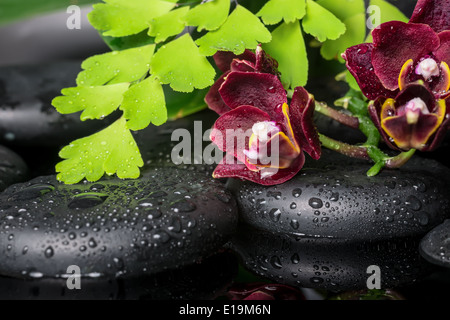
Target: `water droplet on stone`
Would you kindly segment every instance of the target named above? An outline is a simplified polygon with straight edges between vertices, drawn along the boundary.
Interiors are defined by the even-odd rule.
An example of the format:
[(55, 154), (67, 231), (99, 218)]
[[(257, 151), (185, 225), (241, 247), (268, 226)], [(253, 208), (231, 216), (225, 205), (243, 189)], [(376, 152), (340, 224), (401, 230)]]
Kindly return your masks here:
[(277, 256), (272, 256), (270, 260), (270, 264), (276, 269), (281, 269), (282, 267), (282, 265), (279, 257)]
[(171, 205), (171, 208), (176, 212), (190, 212), (195, 210), (196, 209), (196, 205), (192, 202), (185, 199), (183, 199), (178, 201), (177, 201)]
[(309, 203), (310, 206), (315, 209), (319, 209), (322, 208), (323, 204), (322, 200), (318, 198), (312, 197), (314, 198), (310, 198), (308, 203)]
[(54, 253), (54, 249), (50, 246), (46, 248), (44, 252), (44, 254), (46, 258), (50, 258), (53, 257)]
[(269, 217), (270, 217), (272, 221), (277, 222), (280, 220), (281, 212), (279, 209), (275, 208), (273, 208), (269, 213)]
[(418, 200), (415, 196), (411, 195), (406, 199), (406, 204), (408, 207), (409, 208), (415, 211), (419, 211), (420, 210), (422, 206), (420, 200)]
[(94, 238), (90, 238), (88, 242), (88, 246), (91, 248), (93, 248), (97, 247), (97, 244)]
[(84, 209), (93, 207), (101, 204), (108, 198), (107, 194), (100, 193), (90, 192), (88, 193), (84, 193), (73, 196), (75, 197), (69, 202), (68, 207), (71, 209)]
[(25, 200), (29, 200), (37, 198), (46, 194), (54, 190), (55, 189), (53, 185), (47, 184), (35, 184), (27, 187), (13, 194), (8, 200), (9, 201)]
[(296, 198), (300, 197), (301, 193), (302, 195), (302, 190), (299, 188), (297, 188), (293, 190), (292, 195)]

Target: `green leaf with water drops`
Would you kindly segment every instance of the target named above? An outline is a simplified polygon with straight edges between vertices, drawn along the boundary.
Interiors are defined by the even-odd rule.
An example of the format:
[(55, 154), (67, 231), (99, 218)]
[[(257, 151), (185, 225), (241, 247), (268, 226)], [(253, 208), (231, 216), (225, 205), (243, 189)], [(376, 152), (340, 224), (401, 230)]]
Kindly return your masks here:
[(155, 37), (155, 42), (159, 43), (164, 41), (169, 37), (177, 35), (183, 31), (185, 27), (185, 22), (184, 20), (186, 15), (189, 10), (189, 7), (183, 7), (178, 9), (170, 11), (170, 12), (161, 16), (155, 18), (150, 21), (149, 26), (149, 30), (148, 34), (153, 37)]
[(169, 84), (175, 91), (190, 92), (195, 88), (202, 89), (212, 85), (214, 83), (215, 71), (206, 57), (200, 54), (199, 49), (194, 42), (188, 33), (176, 39), (161, 47), (153, 57), (150, 64), (151, 68), (151, 74), (157, 76), (163, 84)]
[(129, 36), (121, 37), (113, 37), (101, 35), (103, 41), (107, 44), (110, 49), (114, 51), (118, 51), (143, 46), (155, 43), (154, 38), (149, 36), (147, 29), (137, 34)]
[(102, 119), (117, 109), (121, 103), (123, 98), (123, 93), (128, 90), (129, 84), (127, 83), (120, 83), (111, 85), (83, 87), (74, 87), (62, 89), (63, 96), (59, 96), (53, 99), (52, 104), (60, 113), (65, 114), (73, 113), (83, 111), (80, 116), (81, 120), (84, 121), (88, 119)]
[(306, 12), (306, 4), (305, 0), (270, 0), (263, 6), (257, 14), (257, 16), (260, 16), (266, 25), (271, 25), (279, 23), (282, 20), (287, 23), (294, 22), (299, 19), (303, 18)]
[(346, 25), (346, 31), (344, 35), (335, 40), (328, 40), (324, 42), (321, 48), (321, 54), (325, 59), (329, 60), (334, 59), (338, 59), (342, 63), (344, 63), (344, 59), (340, 55), (345, 52), (346, 49), (354, 45), (364, 42), (365, 37), (366, 33), (365, 26), (365, 22), (366, 22), (364, 13), (361, 13), (350, 17), (344, 20), (344, 24)]
[(189, 26), (198, 26), (197, 31), (207, 30), (209, 31), (218, 29), (226, 20), (228, 16), (230, 8), (230, 0), (213, 0), (208, 2), (202, 3), (193, 8), (187, 13), (186, 17), (186, 21)]
[(305, 43), (303, 37), (300, 24), (297, 20), (295, 23), (283, 23), (272, 32), (272, 40), (270, 43), (262, 45), (264, 50), (279, 62), (279, 70), (281, 73), (281, 80), (285, 88), (293, 88), (306, 85), (308, 77), (308, 61)]
[(206, 35), (196, 40), (196, 42), (200, 48), (200, 53), (208, 56), (212, 56), (218, 51), (230, 51), (236, 54), (241, 54), (247, 49), (255, 49), (259, 43), (266, 43), (271, 41), (271, 35), (269, 31), (259, 19), (255, 15), (245, 8), (240, 5), (238, 5), (225, 22), (218, 30), (208, 32)]
[[(371, 0), (368, 9), (368, 20), (372, 25), (372, 30), (380, 25), (379, 24), (395, 20), (396, 21), (408, 22), (409, 20), (398, 8), (391, 4), (383, 0)], [(365, 42), (373, 42), (372, 34), (370, 32)]]
[(96, 4), (88, 15), (89, 20), (93, 27), (100, 31), (104, 36), (121, 37), (136, 34), (148, 28), (148, 24), (151, 20), (168, 12), (175, 6), (174, 1), (150, 0), (104, 0), (105, 3)]
[(335, 15), (317, 3), (312, 0), (306, 0), (307, 5), (306, 10), (306, 14), (302, 21), (303, 28), (305, 32), (312, 35), (317, 38), (321, 43), (328, 39), (334, 40), (338, 38), (345, 33), (346, 29), (345, 24), (338, 19)]
[(80, 72), (76, 80), (78, 86), (100, 86), (107, 83), (112, 84), (126, 82), (132, 82), (140, 79), (145, 76), (149, 69), (149, 65), (155, 48), (155, 44), (151, 44), (145, 46), (118, 51), (114, 51), (103, 54), (93, 56), (85, 60), (81, 66), (84, 71)]
[(329, 11), (339, 19), (343, 21), (348, 18), (358, 14), (365, 13), (365, 5), (364, 0), (317, 0), (316, 2), (321, 6)]
[(68, 184), (72, 184), (77, 183), (85, 178), (89, 181), (98, 181), (105, 173), (109, 175), (117, 174), (118, 178), (135, 178), (139, 177), (140, 172), (139, 168), (144, 164), (138, 148), (134, 139), (130, 131), (127, 126), (126, 119), (122, 117), (105, 129), (90, 136), (73, 141), (70, 145), (64, 147), (59, 154), (61, 158), (65, 159), (56, 165), (57, 177), (58, 180)]
[(155, 125), (161, 125), (167, 121), (167, 113), (164, 94), (161, 84), (158, 79), (152, 76), (137, 84), (131, 86), (129, 90), (125, 92), (120, 110), (124, 111), (124, 117), (128, 120), (127, 127), (132, 130), (140, 130), (146, 128), (151, 122)]

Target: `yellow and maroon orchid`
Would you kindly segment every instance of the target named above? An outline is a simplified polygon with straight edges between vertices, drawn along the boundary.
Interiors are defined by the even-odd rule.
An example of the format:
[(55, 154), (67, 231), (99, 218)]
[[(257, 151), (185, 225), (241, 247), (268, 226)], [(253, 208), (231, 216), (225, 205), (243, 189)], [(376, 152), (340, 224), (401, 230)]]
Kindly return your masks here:
[(432, 151), (439, 145), (450, 125), (450, 120), (448, 104), (444, 99), (436, 100), (433, 94), (424, 86), (416, 84), (412, 84), (403, 89), (395, 98), (380, 97), (373, 101), (369, 105), (369, 114), (389, 147), (403, 151), (407, 151), (411, 149), (416, 149), (422, 151)]
[(392, 21), (382, 24), (372, 32), (373, 38), (373, 43), (365, 43), (348, 48), (343, 56), (347, 63), (347, 67), (358, 83), (363, 93), (368, 99), (374, 100), (380, 96), (393, 98), (408, 85), (416, 83), (423, 84), (435, 95), (436, 99), (441, 99), (449, 96), (450, 80), (450, 0), (419, 0), (409, 22)]
[(256, 50), (256, 63), (241, 60), (237, 58), (229, 59), (231, 67), (218, 81), (215, 88), (216, 92), (210, 90), (206, 100), (210, 108), (220, 115), (211, 133), (211, 141), (227, 154), (214, 171), (214, 177), (219, 178), (233, 177), (248, 180), (263, 185), (273, 185), (280, 184), (294, 177), (304, 165), (305, 159), (304, 152), (309, 153), (313, 159), (319, 159), (321, 154), (321, 147), (317, 132), (312, 119), (315, 105), (314, 98), (302, 87), (296, 87), (289, 107), (286, 92), (277, 75), (276, 62), (260, 49)]

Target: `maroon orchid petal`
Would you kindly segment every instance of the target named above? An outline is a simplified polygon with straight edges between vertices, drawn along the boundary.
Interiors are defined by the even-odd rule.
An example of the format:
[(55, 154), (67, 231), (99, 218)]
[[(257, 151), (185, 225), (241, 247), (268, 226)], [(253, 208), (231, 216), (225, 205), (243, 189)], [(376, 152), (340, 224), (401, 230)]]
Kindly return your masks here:
[(435, 51), (435, 55), (440, 61), (444, 61), (445, 62), (450, 66), (450, 30), (448, 30), (442, 32), (438, 34), (440, 41), (440, 47)]
[(394, 150), (400, 150), (396, 145), (392, 143), (390, 138), (383, 129), (381, 125), (381, 120), (380, 116), (382, 112), (382, 108), (385, 103), (387, 99), (383, 97), (380, 97), (375, 100), (370, 102), (368, 107), (369, 115), (372, 120), (372, 121), (380, 133), (384, 141), (388, 147)]
[(315, 108), (315, 104), (314, 97), (307, 92), (303, 87), (296, 87), (294, 92), (289, 110), (292, 128), (296, 139), (300, 145), (301, 149), (308, 153), (313, 159), (318, 160), (321, 156), (321, 145), (316, 127), (314, 126), (313, 116)]
[(375, 73), (387, 89), (395, 91), (398, 87), (398, 77), (405, 62), (411, 59), (417, 63), (421, 57), (429, 55), (439, 47), (440, 41), (438, 36), (430, 26), (423, 24), (409, 24), (398, 21), (393, 21), (382, 24), (372, 32), (374, 44), (372, 55), (372, 62)]
[(235, 300), (305, 300), (305, 298), (301, 291), (295, 288), (286, 285), (278, 284), (256, 283), (238, 283), (232, 285), (228, 290), (227, 295), (230, 299)]
[(446, 135), (447, 132), (450, 128), (450, 99), (446, 99), (446, 115), (444, 116), (444, 120), (436, 133), (434, 138), (431, 138), (432, 142), (423, 149), (421, 150), (424, 151), (432, 151), (436, 149), (441, 143)]
[(234, 59), (231, 64), (230, 68), (232, 72), (254, 72), (255, 70), (255, 64), (247, 60), (242, 60)]
[(230, 164), (222, 163), (217, 166), (213, 174), (213, 178), (240, 178), (246, 180), (251, 181), (258, 184), (267, 186), (276, 185), (283, 183), (291, 179), (300, 171), (304, 164), (305, 160), (304, 153), (301, 153), (298, 158), (294, 160), (290, 167), (285, 169), (280, 169), (273, 175), (264, 177), (264, 169), (258, 172), (252, 171), (248, 169), (246, 165), (242, 164)]
[(278, 132), (266, 141), (258, 141), (255, 139), (250, 138), (249, 144), (250, 148), (249, 152), (247, 154), (248, 162), (259, 167), (286, 168), (290, 166), (294, 159), (296, 159), (301, 151), (292, 142), (284, 132)]
[(402, 116), (397, 116), (388, 118), (383, 121), (381, 125), (382, 125), (383, 131), (388, 132), (388, 135), (393, 138), (399, 149), (406, 150), (412, 149), (410, 143), (412, 134), (411, 127), (407, 122), (405, 114)]
[(392, 98), (397, 94), (397, 91), (392, 91), (385, 88), (376, 74), (375, 74), (371, 59), (372, 59), (373, 44), (364, 43), (359, 45), (354, 46), (347, 49), (343, 56), (346, 61), (347, 68), (355, 78), (364, 95), (369, 99), (373, 100), (380, 96)]
[(282, 107), (283, 103), (287, 103), (287, 97), (283, 86), (276, 75), (248, 72), (232, 72), (227, 77), (225, 81), (219, 90), (221, 96), (226, 105), (233, 109), (243, 105), (250, 105), (258, 108), (269, 114), (271, 121), (283, 122), (284, 118)]
[(279, 74), (278, 67), (278, 62), (267, 54), (261, 47), (260, 45), (259, 45), (256, 50), (256, 66), (255, 68), (257, 72), (274, 74), (277, 75)]
[(210, 137), (212, 142), (217, 145), (220, 150), (234, 155), (240, 162), (247, 163), (244, 151), (248, 146), (250, 137), (252, 132), (251, 130), (253, 125), (258, 122), (269, 121), (270, 119), (269, 115), (263, 111), (252, 106), (241, 106), (222, 115), (215, 123)]
[(257, 62), (256, 61), (256, 58), (255, 53), (249, 50), (245, 50), (243, 54), (239, 55), (235, 55), (233, 52), (223, 51), (219, 51), (214, 54), (213, 58), (218, 68), (223, 72), (229, 71), (230, 70), (230, 66), (233, 60), (236, 59), (243, 60), (247, 60), (253, 63)]
[(231, 108), (226, 105), (222, 99), (221, 95), (219, 93), (219, 89), (224, 82), (225, 81), (225, 77), (229, 74), (229, 71), (228, 71), (222, 75), (214, 84), (209, 90), (204, 99), (209, 108), (210, 109), (221, 115), (231, 110)]
[(415, 98), (419, 98), (425, 103), (427, 107), (429, 112), (433, 112), (435, 105), (435, 99), (433, 95), (425, 86), (417, 84), (412, 84), (408, 86), (403, 90), (399, 93), (395, 99), (396, 103), (396, 106), (404, 106), (410, 101)]
[(418, 0), (410, 21), (410, 23), (419, 23), (426, 24), (430, 26), (438, 33), (444, 30), (450, 29), (450, 1), (446, 0)]

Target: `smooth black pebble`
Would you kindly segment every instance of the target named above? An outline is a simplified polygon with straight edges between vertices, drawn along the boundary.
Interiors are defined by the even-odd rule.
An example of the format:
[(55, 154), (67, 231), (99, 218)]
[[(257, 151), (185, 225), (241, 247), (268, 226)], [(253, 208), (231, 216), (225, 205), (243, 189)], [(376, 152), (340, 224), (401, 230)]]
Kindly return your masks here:
[(223, 295), (237, 273), (238, 265), (236, 257), (230, 253), (224, 252), (209, 257), (198, 264), (186, 266), (179, 269), (165, 271), (151, 275), (142, 275), (136, 278), (119, 278), (113, 279), (91, 276), (86, 276), (80, 279), (80, 290), (74, 289), (68, 289), (67, 282), (73, 284), (72, 279), (64, 277), (58, 278), (20, 279), (0, 276), (0, 300), (70, 300), (74, 299), (81, 300), (202, 300), (211, 300)]
[(375, 280), (369, 278), (374, 275), (373, 265), (379, 268), (379, 276), (381, 289), (390, 289), (414, 283), (432, 272), (434, 268), (421, 257), (418, 251), (419, 238), (402, 238), (379, 241), (356, 242), (326, 238), (319, 238), (280, 233), (276, 234), (256, 229), (242, 224), (230, 243), (231, 248), (238, 254), (243, 264), (249, 271), (272, 281), (300, 288), (310, 288), (327, 290), (335, 292), (354, 290), (367, 289), (367, 283)]
[(0, 142), (8, 146), (45, 147), (60, 147), (74, 140), (91, 134), (105, 127), (114, 120), (116, 116), (108, 117), (103, 121), (81, 121), (79, 117), (80, 113), (64, 115), (58, 113), (51, 103), (54, 97), (61, 95), (61, 89), (76, 86), (75, 80), (77, 75), (81, 70), (81, 61), (64, 61), (48, 63), (39, 65), (9, 66), (0, 68)]
[(235, 195), (240, 209), (240, 217), (245, 223), (268, 232), (283, 233), (300, 236), (359, 241), (373, 241), (406, 237), (423, 236), (430, 230), (444, 221), (450, 214), (450, 170), (436, 161), (414, 157), (407, 165), (397, 170), (384, 170), (376, 177), (367, 177), (366, 172), (371, 167), (368, 163), (350, 159), (324, 149), (323, 157), (318, 161), (308, 161), (300, 173), (291, 180), (278, 186), (266, 187), (235, 179), (231, 179), (226, 183)]
[(198, 262), (219, 250), (235, 230), (238, 218), (236, 201), (222, 183), (197, 172), (172, 168), (152, 168), (144, 171), (138, 180), (121, 180), (117, 178), (106, 178), (95, 183), (83, 183), (75, 185), (65, 185), (57, 182), (54, 176), (39, 177), (28, 182), (11, 186), (0, 195), (0, 275), (24, 278), (56, 278), (65, 273), (70, 265), (79, 266), (83, 274), (101, 277), (133, 277), (151, 274)]
[(450, 268), (450, 220), (446, 220), (444, 223), (438, 226), (429, 232), (422, 240), (420, 244), (420, 251), (423, 257), (428, 261), (434, 264), (448, 268)]
[(22, 158), (14, 152), (6, 147), (0, 146), (0, 191), (2, 191), (7, 187), (15, 183), (21, 182), (27, 180), (29, 171), (27, 166)]

